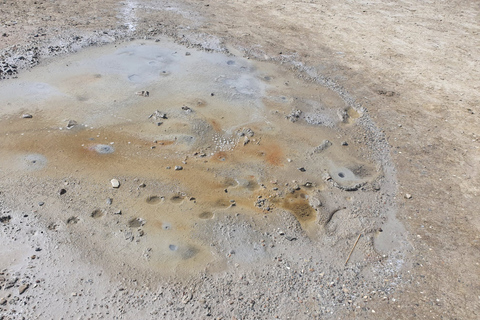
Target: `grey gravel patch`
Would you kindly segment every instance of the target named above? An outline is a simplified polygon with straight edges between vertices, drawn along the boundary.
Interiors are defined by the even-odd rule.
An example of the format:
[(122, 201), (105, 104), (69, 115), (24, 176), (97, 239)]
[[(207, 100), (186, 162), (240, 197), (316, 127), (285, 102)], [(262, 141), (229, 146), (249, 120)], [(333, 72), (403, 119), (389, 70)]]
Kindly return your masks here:
[(25, 170), (29, 170), (34, 171), (43, 169), (47, 164), (47, 160), (45, 156), (39, 154), (33, 153), (35, 154), (28, 154), (21, 157), (22, 168)]
[(109, 145), (99, 144), (94, 146), (94, 151), (100, 154), (110, 154), (114, 152), (115, 151), (113, 147)]

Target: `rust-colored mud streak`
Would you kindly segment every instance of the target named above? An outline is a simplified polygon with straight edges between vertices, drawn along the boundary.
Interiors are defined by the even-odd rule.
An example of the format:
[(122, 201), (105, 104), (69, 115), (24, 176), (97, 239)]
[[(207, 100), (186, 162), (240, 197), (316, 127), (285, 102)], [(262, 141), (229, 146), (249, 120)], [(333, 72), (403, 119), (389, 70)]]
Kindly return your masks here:
[(265, 153), (266, 161), (270, 164), (276, 166), (281, 166), (283, 162), (284, 158), (284, 153), (280, 146), (277, 144), (269, 144), (262, 148), (263, 149)]

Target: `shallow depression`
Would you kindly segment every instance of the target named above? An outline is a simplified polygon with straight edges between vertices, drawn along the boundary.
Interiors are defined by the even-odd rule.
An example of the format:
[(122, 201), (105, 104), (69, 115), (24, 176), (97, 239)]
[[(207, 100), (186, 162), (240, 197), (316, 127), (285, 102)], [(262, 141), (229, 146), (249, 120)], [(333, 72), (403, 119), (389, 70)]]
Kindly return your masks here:
[[(347, 167), (376, 168), (371, 159), (362, 159), (356, 146), (342, 146), (342, 141), (349, 140), (356, 134), (356, 120), (362, 115), (349, 109), (336, 93), (312, 83), (303, 82), (278, 67), (237, 57), (192, 50), (186, 55), (186, 49), (168, 41), (158, 43), (143, 41), (128, 44), (120, 48), (110, 46), (88, 49), (78, 54), (60, 59), (45, 67), (39, 67), (0, 87), (0, 128), (1, 168), (14, 174), (27, 175), (33, 170), (39, 179), (54, 177), (73, 176), (96, 189), (88, 192), (100, 193), (110, 189), (109, 180), (122, 176), (121, 186), (112, 193), (113, 203), (123, 209), (96, 209), (89, 215), (102, 223), (119, 219), (118, 233), (125, 233), (127, 251), (131, 250), (133, 264), (139, 251), (133, 244), (149, 250), (147, 266), (160, 269), (201, 268), (223, 255), (210, 245), (223, 235), (209, 230), (218, 220), (241, 212), (255, 218), (289, 211), (313, 238), (321, 235), (324, 227), (319, 222), (320, 209), (312, 205), (312, 199), (321, 194), (323, 205), (343, 199), (342, 190), (323, 178), (328, 172), (338, 185), (372, 181), (381, 173), (369, 169), (360, 178)], [(80, 224), (77, 216), (66, 220), (72, 230)], [(250, 255), (256, 259), (268, 259), (267, 250)], [(107, 235), (102, 241), (116, 245), (116, 237)], [(21, 115), (27, 112), (32, 114), (32, 119), (22, 119)], [(67, 120), (76, 127), (66, 131)], [(89, 194), (78, 194), (79, 198), (88, 199)], [(40, 77), (45, 81), (40, 84), (34, 80)], [(350, 121), (345, 121), (346, 109)], [(97, 222), (95, 228), (105, 228)]]

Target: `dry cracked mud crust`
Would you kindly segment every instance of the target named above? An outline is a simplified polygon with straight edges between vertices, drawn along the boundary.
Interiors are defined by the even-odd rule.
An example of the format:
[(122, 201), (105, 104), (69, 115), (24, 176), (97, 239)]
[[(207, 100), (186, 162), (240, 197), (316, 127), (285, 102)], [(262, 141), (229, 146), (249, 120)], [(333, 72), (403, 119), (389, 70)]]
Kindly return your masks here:
[[(236, 319), (271, 318), (291, 319), (330, 318), (478, 318), (479, 309), (478, 184), (478, 24), (479, 6), (475, 1), (431, 2), (348, 2), (334, 5), (325, 1), (246, 1), (242, 2), (202, 1), (4, 1), (0, 3), (1, 69), (1, 113), (0, 200), (2, 236), (0, 299), (1, 316), (7, 319), (62, 317)], [(112, 188), (111, 178), (119, 181), (119, 189)]]

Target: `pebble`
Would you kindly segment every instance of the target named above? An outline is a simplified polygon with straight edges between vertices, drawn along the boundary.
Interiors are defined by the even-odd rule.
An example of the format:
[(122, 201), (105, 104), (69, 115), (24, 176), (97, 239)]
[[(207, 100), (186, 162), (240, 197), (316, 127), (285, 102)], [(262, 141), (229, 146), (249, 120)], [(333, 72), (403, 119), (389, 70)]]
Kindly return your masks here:
[(111, 198), (107, 198), (106, 203), (107, 205), (111, 205), (113, 203), (113, 199)]
[(303, 167), (301, 167), (297, 169), (300, 170), (298, 171), (304, 172), (307, 170)]
[(23, 113), (22, 118), (27, 119), (33, 118), (34, 117), (30, 114), (24, 114)]
[(8, 301), (4, 298), (1, 298), (0, 301), (0, 305), (5, 305), (7, 302)]
[(66, 192), (66, 189), (60, 189), (59, 194), (59, 195), (63, 195), (66, 194), (67, 190)]
[(40, 206), (42, 206), (46, 203), (42, 202), (39, 202), (38, 205)]
[(412, 197), (412, 195), (408, 193), (406, 193), (405, 196), (406, 199), (411, 199)]
[(69, 120), (67, 124), (66, 128), (70, 130), (71, 129), (77, 125), (78, 124), (77, 121), (73, 120)]
[(178, 170), (183, 170), (183, 167), (181, 166), (175, 166), (175, 170), (180, 171)]
[(29, 284), (24, 284), (20, 286), (19, 289), (19, 294), (22, 294), (29, 288)]
[(113, 188), (119, 188), (120, 184), (120, 182), (116, 179), (112, 179), (111, 182)]

